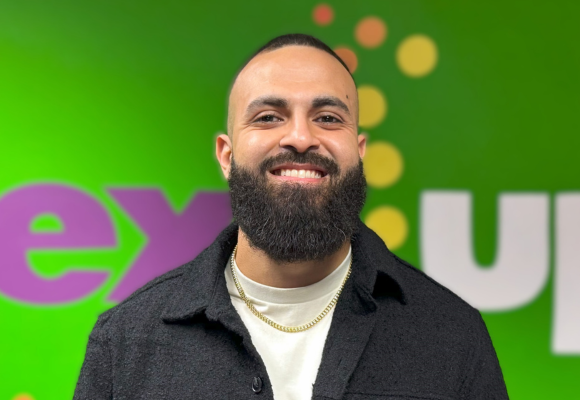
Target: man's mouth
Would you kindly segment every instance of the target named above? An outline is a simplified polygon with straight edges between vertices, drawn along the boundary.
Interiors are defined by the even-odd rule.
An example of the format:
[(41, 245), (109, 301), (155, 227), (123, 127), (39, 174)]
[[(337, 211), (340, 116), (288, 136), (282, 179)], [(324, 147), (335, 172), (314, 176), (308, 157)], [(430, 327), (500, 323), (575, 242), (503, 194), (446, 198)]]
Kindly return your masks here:
[(270, 173), (275, 176), (286, 177), (295, 180), (305, 179), (312, 180), (317, 180), (322, 178), (327, 175), (326, 171), (320, 167), (312, 165), (304, 165), (296, 164), (294, 165), (286, 165), (278, 166), (271, 170), (270, 169)]

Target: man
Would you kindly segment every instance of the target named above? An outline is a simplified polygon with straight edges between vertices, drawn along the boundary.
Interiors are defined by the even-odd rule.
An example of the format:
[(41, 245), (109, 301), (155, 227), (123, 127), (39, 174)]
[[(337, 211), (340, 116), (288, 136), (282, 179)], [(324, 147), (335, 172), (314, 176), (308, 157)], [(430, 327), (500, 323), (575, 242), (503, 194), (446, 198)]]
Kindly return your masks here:
[(355, 84), (345, 64), (324, 43), (307, 35), (285, 35), (272, 40), (256, 53), (237, 75), (229, 97), (228, 134), (217, 137), (216, 154), (222, 170), (229, 183), (235, 223), (222, 232), (213, 244), (191, 262), (152, 281), (123, 302), (100, 316), (90, 338), (74, 399), (235, 399), (259, 397), (279, 400), (328, 399), (508, 399), (506, 389), (492, 343), (478, 311), (391, 253), (378, 236), (358, 220), (365, 198), (365, 182), (361, 161), (365, 151), (365, 137), (357, 134), (358, 102)]

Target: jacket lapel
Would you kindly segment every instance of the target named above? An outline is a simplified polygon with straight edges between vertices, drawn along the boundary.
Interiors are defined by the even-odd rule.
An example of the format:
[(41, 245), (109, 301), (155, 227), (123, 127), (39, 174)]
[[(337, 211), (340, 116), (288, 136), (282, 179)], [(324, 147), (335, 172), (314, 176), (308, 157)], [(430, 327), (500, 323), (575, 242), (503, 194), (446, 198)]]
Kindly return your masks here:
[(353, 262), (351, 277), (344, 287), (342, 295), (337, 304), (324, 349), (321, 363), (313, 391), (313, 399), (342, 399), (345, 393), (350, 379), (357, 366), (376, 324), (378, 306), (373, 295), (378, 276), (386, 275), (390, 282), (394, 283), (391, 294), (404, 304), (405, 300), (401, 284), (401, 280), (393, 266), (394, 256), (387, 248), (382, 240), (372, 231), (360, 222), (358, 231), (352, 240)]
[(341, 296), (337, 304), (325, 345), (321, 363), (313, 390), (313, 399), (331, 398), (337, 400), (343, 398), (350, 377), (354, 371), (364, 350), (375, 325), (377, 305), (372, 296), (372, 289), (368, 290), (376, 275), (376, 271), (369, 263), (356, 240), (353, 240), (353, 263), (351, 277), (346, 283)]
[(231, 302), (224, 276), (224, 270), (237, 242), (238, 226), (231, 223), (218, 237), (215, 241), (188, 265), (182, 277), (179, 288), (169, 300), (169, 303), (161, 316), (165, 323), (183, 323), (200, 314), (204, 314), (209, 321), (218, 322), (235, 335), (239, 337), (243, 345), (256, 362), (263, 363), (255, 347), (252, 343), (249, 332)]
[[(221, 288), (219, 284), (221, 279), (223, 281), (223, 272), (227, 261), (237, 241), (237, 234), (238, 230), (236, 225), (232, 224), (221, 232), (215, 241), (192, 261), (181, 267), (184, 271), (180, 279), (178, 287), (171, 295), (161, 317), (167, 323), (179, 323), (188, 320), (205, 311), (215, 298), (215, 291)], [(220, 304), (216, 307), (220, 309), (225, 304)], [(218, 300), (224, 300), (220, 296)]]

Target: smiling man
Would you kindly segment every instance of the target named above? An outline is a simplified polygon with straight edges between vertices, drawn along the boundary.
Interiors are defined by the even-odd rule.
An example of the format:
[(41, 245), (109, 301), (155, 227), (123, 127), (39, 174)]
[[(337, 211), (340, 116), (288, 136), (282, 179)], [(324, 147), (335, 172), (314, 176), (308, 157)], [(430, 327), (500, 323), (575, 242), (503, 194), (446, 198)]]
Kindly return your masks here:
[(213, 244), (192, 261), (152, 281), (123, 302), (100, 316), (89, 340), (87, 351), (74, 399), (210, 399), (273, 398), (277, 400), (334, 399), (507, 399), (507, 393), (494, 348), (478, 311), (391, 253), (378, 236), (358, 220), (364, 203), (366, 187), (361, 160), (365, 152), (366, 138), (358, 133), (358, 103), (356, 85), (347, 67), (329, 47), (311, 36), (295, 34), (275, 38), (258, 51), (236, 76), (229, 98), (228, 134), (217, 137), (216, 156), (230, 187), (234, 223), (220, 234)]

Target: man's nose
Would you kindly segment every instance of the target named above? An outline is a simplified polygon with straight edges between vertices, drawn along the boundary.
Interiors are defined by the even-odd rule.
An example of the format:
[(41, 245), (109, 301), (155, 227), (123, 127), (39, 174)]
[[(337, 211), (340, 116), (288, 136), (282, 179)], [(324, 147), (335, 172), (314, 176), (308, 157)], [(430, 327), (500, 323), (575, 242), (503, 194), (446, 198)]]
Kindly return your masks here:
[(299, 153), (303, 153), (308, 151), (317, 149), (320, 145), (320, 141), (319, 140), (313, 131), (314, 127), (305, 119), (296, 119), (289, 125), (289, 129), (280, 141), (280, 146), (284, 148), (290, 148)]

